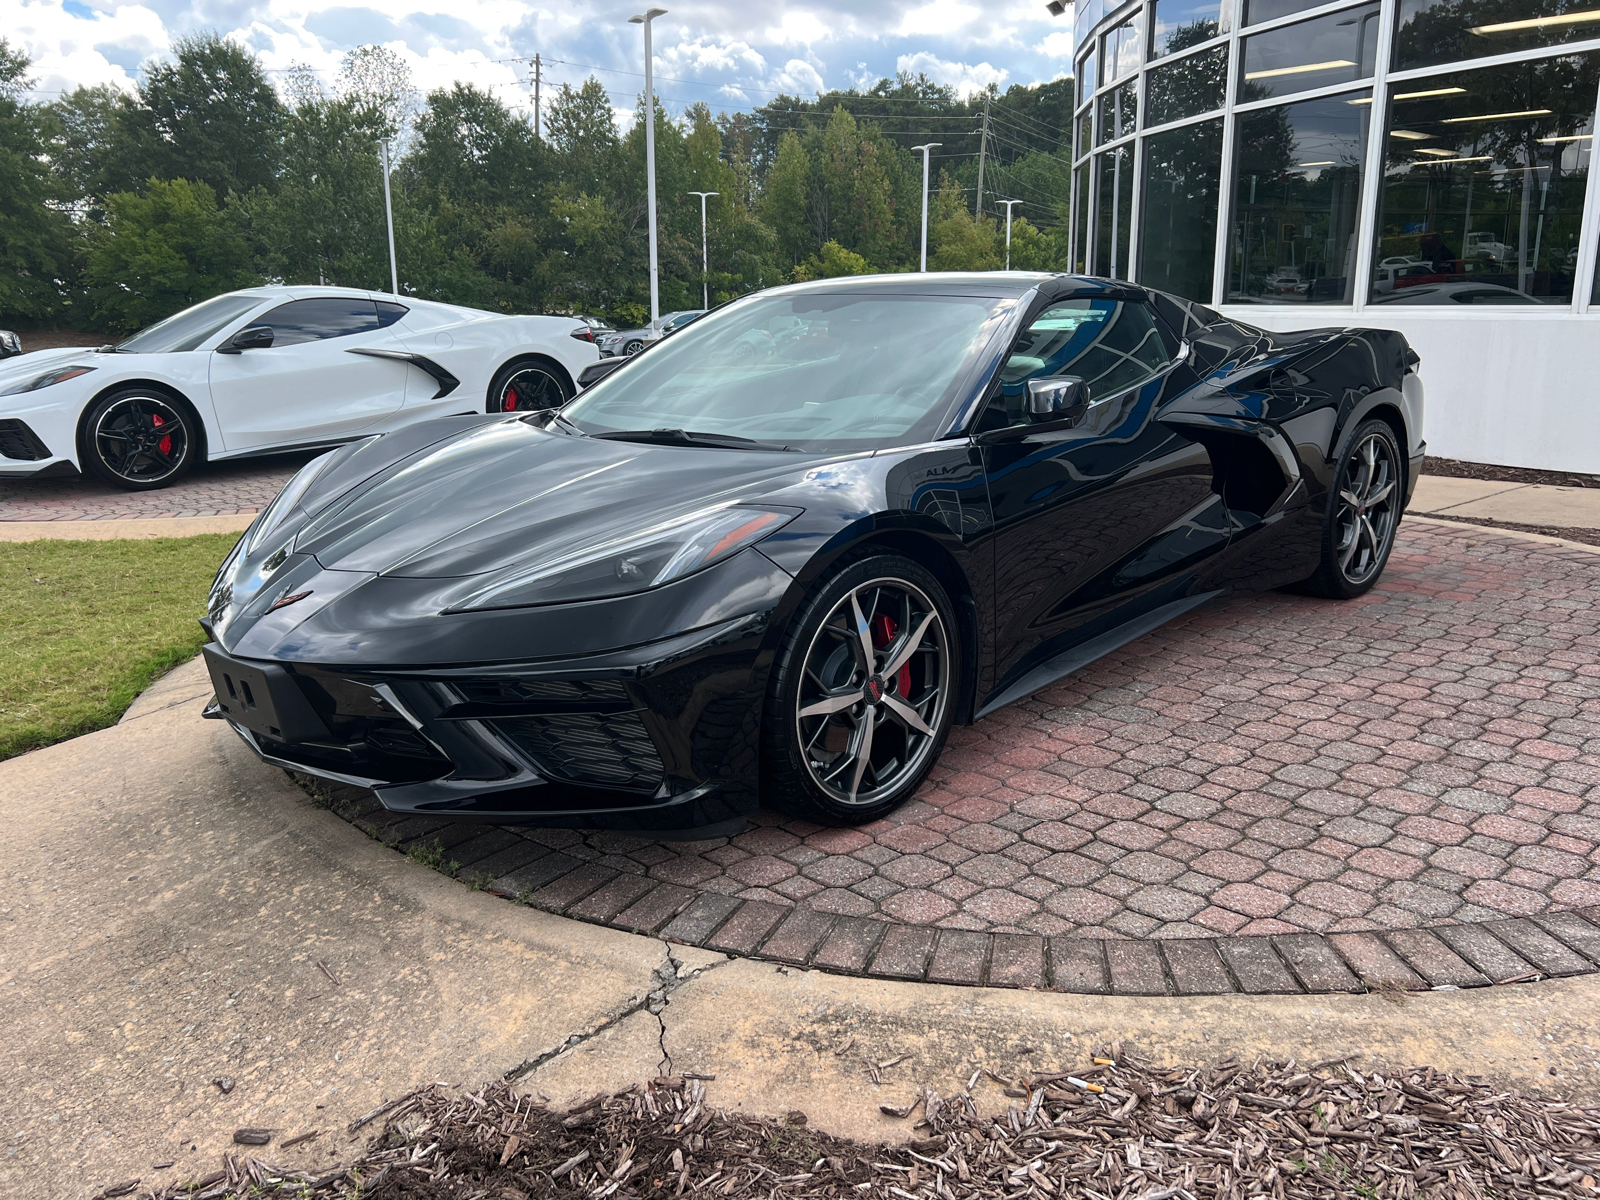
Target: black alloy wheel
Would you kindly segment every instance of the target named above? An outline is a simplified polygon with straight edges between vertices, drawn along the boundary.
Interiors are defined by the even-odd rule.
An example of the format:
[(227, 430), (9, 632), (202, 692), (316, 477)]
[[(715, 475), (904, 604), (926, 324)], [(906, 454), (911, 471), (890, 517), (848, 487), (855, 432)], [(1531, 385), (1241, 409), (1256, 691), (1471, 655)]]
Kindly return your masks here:
[(169, 485), (191, 469), (196, 450), (195, 420), (187, 406), (164, 394), (147, 389), (126, 389), (102, 398), (90, 410), (84, 425), (83, 448), (86, 465), (97, 475), (111, 484), (129, 490), (149, 490)]
[(913, 795), (936, 760), (950, 726), (959, 666), (953, 608), (941, 584), (917, 562), (895, 555), (879, 555), (855, 561), (817, 587), (792, 624), (774, 670), (766, 720), (764, 761), (772, 801), (830, 824), (856, 824), (878, 819)]
[(558, 371), (538, 360), (524, 359), (514, 361), (501, 368), (491, 383), (487, 403), (487, 412), (527, 412), (561, 407), (572, 395)]
[(1324, 523), (1322, 557), (1318, 570), (1305, 586), (1315, 594), (1346, 600), (1368, 592), (1380, 578), (1392, 550), (1404, 500), (1402, 456), (1392, 428), (1384, 421), (1375, 419), (1364, 422), (1355, 432), (1337, 470)]

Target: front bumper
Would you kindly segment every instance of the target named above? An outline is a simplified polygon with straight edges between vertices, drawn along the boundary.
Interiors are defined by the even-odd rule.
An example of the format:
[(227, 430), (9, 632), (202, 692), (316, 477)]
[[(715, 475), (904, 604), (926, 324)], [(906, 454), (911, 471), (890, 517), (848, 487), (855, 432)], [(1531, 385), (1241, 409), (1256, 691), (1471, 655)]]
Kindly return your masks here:
[[(324, 729), (293, 742), (229, 721), (249, 747), (267, 763), (321, 778), (371, 788), (389, 811), (460, 819), (657, 832), (697, 830), (740, 822), (758, 807), (757, 753), (764, 679), (756, 669), (769, 614), (742, 616), (686, 634), (611, 654), (512, 666), (381, 671), (276, 663), (314, 710)], [(216, 701), (205, 715), (228, 720)]]

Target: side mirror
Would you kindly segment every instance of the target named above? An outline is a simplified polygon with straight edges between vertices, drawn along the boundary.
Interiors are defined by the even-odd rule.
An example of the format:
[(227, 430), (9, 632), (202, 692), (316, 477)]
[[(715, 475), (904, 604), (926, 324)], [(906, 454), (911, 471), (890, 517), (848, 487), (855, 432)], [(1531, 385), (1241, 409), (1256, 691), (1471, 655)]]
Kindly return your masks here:
[(588, 364), (578, 375), (577, 382), (580, 391), (586, 389), (615, 370), (631, 361), (627, 358), (620, 358), (604, 359)]
[(1033, 423), (1067, 420), (1074, 424), (1083, 417), (1089, 407), (1089, 390), (1084, 380), (1078, 377), (1058, 376), (1030, 379), (1027, 384), (1027, 415)]
[(259, 325), (245, 328), (235, 335), (227, 345), (218, 348), (219, 353), (237, 354), (249, 349), (271, 348), (274, 340), (274, 332), (271, 326)]

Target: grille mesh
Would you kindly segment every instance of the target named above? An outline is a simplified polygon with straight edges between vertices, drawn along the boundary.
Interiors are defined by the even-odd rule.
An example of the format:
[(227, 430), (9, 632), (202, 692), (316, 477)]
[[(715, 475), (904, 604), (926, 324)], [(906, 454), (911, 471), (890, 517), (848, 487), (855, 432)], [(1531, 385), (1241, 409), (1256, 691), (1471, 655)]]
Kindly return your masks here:
[(0, 456), (17, 460), (35, 461), (50, 457), (50, 451), (26, 423), (17, 419), (0, 419)]
[(577, 713), (497, 719), (488, 723), (531, 757), (550, 775), (575, 783), (653, 791), (663, 779), (663, 766), (658, 753), (638, 713), (604, 714)]

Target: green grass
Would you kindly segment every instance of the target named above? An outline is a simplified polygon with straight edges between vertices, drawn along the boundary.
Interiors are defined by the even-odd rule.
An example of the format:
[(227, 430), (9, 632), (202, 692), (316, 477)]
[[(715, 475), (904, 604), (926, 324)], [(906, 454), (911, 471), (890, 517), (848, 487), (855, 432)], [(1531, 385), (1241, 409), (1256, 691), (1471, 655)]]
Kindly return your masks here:
[(239, 535), (219, 534), (174, 539), (0, 543), (0, 760), (116, 723), (135, 697), (160, 675), (194, 656), (206, 639), (198, 624), (215, 570)]

